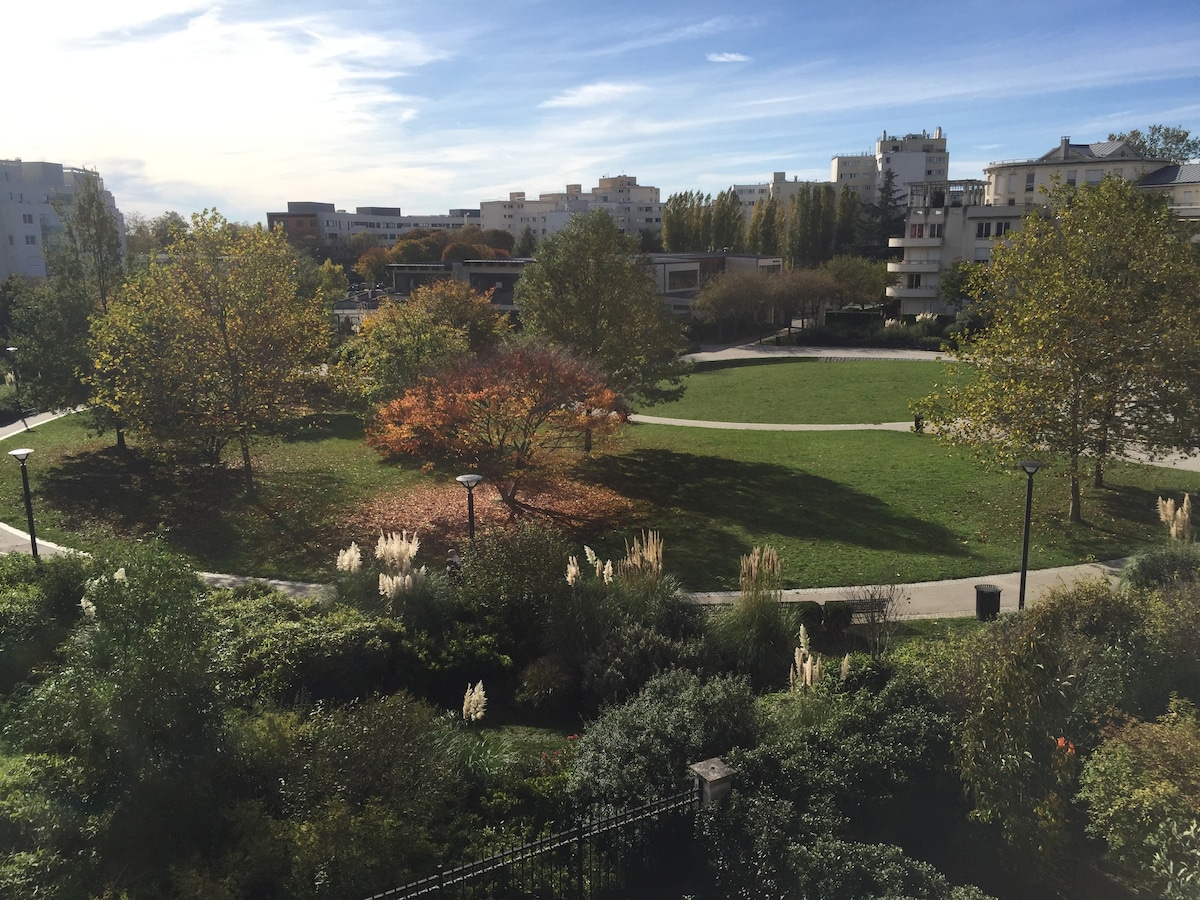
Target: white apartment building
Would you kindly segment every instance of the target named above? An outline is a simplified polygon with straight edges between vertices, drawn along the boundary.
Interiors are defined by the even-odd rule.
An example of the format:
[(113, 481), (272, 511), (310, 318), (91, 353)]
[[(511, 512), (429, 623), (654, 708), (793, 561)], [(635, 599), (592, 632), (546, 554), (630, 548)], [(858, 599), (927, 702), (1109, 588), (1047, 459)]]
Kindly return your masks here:
[(858, 194), (860, 201), (867, 204), (875, 203), (885, 174), (889, 170), (894, 173), (894, 185), (901, 193), (897, 195), (902, 203), (906, 202), (911, 186), (928, 181), (944, 181), (948, 178), (949, 158), (946, 137), (938, 126), (931, 135), (925, 131), (902, 136), (890, 135), (885, 131), (877, 141), (874, 155), (867, 153), (835, 155), (831, 162), (831, 179), (839, 190), (846, 185)]
[(890, 247), (903, 249), (903, 261), (888, 263), (888, 271), (901, 276), (899, 285), (887, 289), (887, 297), (900, 300), (900, 315), (913, 315), (925, 312), (952, 315), (957, 311), (942, 304), (937, 295), (940, 276), (952, 263), (963, 260), (987, 264), (995, 241), (1020, 228), (1025, 215), (1047, 204), (1047, 191), (1058, 181), (1068, 184), (1097, 184), (1108, 174), (1138, 181), (1140, 189), (1168, 194), (1171, 209), (1179, 216), (1200, 218), (1200, 165), (1170, 165), (1161, 160), (1145, 158), (1122, 140), (1076, 145), (1063, 136), (1058, 147), (1034, 159), (1002, 161), (990, 164), (985, 170), (986, 180), (930, 182), (910, 188), (905, 236), (890, 239)]
[(447, 215), (404, 216), (399, 207), (357, 207), (353, 213), (336, 209), (333, 203), (313, 202), (287, 202), (287, 212), (266, 212), (268, 229), (280, 225), (290, 239), (310, 238), (327, 245), (345, 242), (356, 233), (367, 232), (375, 236), (379, 245), (390, 246), (402, 233), (416, 229), (441, 229), (458, 230), (469, 224), (480, 224), (479, 210), (469, 209), (450, 210)]
[(754, 184), (733, 186), (742, 204), (745, 221), (749, 221), (756, 203), (761, 199), (774, 198), (781, 207), (786, 208), (787, 202), (804, 188), (824, 186), (830, 182), (800, 181), (797, 175), (789, 181), (785, 172), (774, 172), (770, 182)]
[[(73, 194), (78, 181), (86, 176), (97, 176), (93, 171), (46, 162), (27, 162), (18, 160), (0, 160), (0, 281), (13, 274), (40, 279), (47, 275), (43, 251), (46, 242), (62, 231), (61, 222), (51, 203), (55, 197)], [(104, 201), (114, 215), (120, 234), (124, 236), (124, 220), (110, 192), (103, 190), (103, 180), (100, 184)]]
[(601, 177), (597, 186), (584, 193), (581, 184), (568, 184), (563, 192), (543, 193), (536, 200), (527, 198), (525, 192), (511, 192), (507, 200), (487, 200), (480, 203), (482, 228), (507, 230), (518, 239), (526, 226), (530, 227), (538, 239), (561, 230), (575, 213), (596, 209), (607, 209), (624, 233), (636, 235), (644, 229), (661, 230), (662, 207), (659, 188), (638, 184), (635, 176)]

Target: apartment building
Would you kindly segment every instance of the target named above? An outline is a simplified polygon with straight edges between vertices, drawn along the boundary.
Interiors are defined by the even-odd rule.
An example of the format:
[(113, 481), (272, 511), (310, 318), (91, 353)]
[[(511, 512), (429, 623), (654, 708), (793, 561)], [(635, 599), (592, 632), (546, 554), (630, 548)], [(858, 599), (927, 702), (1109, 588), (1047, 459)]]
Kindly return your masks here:
[(1058, 147), (1034, 159), (993, 162), (984, 170), (987, 181), (986, 203), (996, 206), (1009, 205), (1044, 206), (1044, 191), (1049, 190), (1058, 179), (1067, 184), (1098, 184), (1105, 175), (1112, 174), (1134, 181), (1167, 165), (1169, 160), (1145, 158), (1123, 141), (1109, 141), (1085, 144), (1071, 143), (1069, 136), (1063, 136)]
[(831, 181), (839, 188), (848, 187), (856, 193), (863, 204), (875, 204), (885, 173), (890, 170), (894, 175), (894, 187), (900, 191), (901, 202), (906, 202), (911, 186), (928, 181), (946, 181), (949, 171), (949, 155), (946, 138), (941, 128), (937, 126), (932, 135), (925, 131), (900, 136), (890, 135), (885, 131), (876, 142), (875, 152), (835, 155), (831, 161)]
[(268, 229), (280, 225), (290, 240), (302, 242), (306, 239), (329, 245), (348, 241), (352, 235), (365, 232), (374, 235), (379, 245), (390, 246), (404, 232), (416, 229), (441, 229), (458, 230), (469, 224), (479, 225), (481, 220), (478, 209), (452, 209), (445, 215), (404, 216), (400, 207), (357, 207), (353, 213), (336, 209), (334, 204), (319, 202), (287, 202), (287, 212), (266, 212)]
[(1047, 204), (1047, 192), (1058, 182), (1074, 185), (1099, 183), (1107, 174), (1137, 181), (1140, 189), (1167, 194), (1172, 211), (1181, 216), (1200, 219), (1200, 165), (1175, 165), (1143, 156), (1121, 140), (1076, 145), (1064, 136), (1057, 147), (1034, 159), (998, 161), (985, 168), (985, 180), (930, 182), (909, 188), (905, 236), (890, 239), (890, 247), (903, 249), (903, 260), (888, 264), (888, 271), (900, 276), (900, 283), (886, 291), (889, 298), (900, 301), (900, 315), (913, 315), (925, 312), (952, 315), (957, 311), (938, 300), (938, 285), (942, 273), (958, 260), (987, 263), (995, 241), (1020, 228), (1026, 214)]
[[(12, 274), (41, 279), (47, 275), (43, 251), (45, 244), (62, 231), (61, 221), (52, 204), (54, 198), (72, 195), (81, 178), (98, 175), (94, 171), (47, 162), (29, 162), (17, 160), (0, 160), (0, 281)], [(110, 192), (104, 189), (101, 178), (102, 197), (116, 219), (119, 232), (124, 236), (124, 220)]]
[(662, 207), (659, 187), (638, 184), (635, 176), (622, 175), (600, 178), (597, 186), (585, 192), (580, 184), (568, 184), (562, 192), (541, 193), (536, 200), (527, 197), (525, 192), (511, 192), (507, 200), (487, 200), (480, 203), (482, 226), (485, 230), (496, 229), (508, 231), (518, 239), (526, 227), (530, 227), (538, 239), (561, 230), (575, 213), (598, 209), (607, 210), (624, 233), (635, 235), (646, 229), (661, 230)]

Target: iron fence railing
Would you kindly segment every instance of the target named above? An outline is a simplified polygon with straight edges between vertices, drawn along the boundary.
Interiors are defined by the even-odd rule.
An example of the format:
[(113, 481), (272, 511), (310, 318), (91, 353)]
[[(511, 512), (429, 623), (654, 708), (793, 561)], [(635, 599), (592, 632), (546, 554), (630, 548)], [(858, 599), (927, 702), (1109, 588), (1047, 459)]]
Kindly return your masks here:
[(405, 885), (372, 895), (368, 900), (403, 900), (436, 894), (439, 898), (514, 898), (572, 898), (576, 900), (597, 900), (630, 896), (630, 875), (639, 875), (653, 866), (656, 857), (680, 835), (669, 835), (667, 817), (692, 812), (700, 807), (700, 794), (696, 787), (633, 808), (607, 813), (592, 811), (564, 830), (513, 847), (479, 860), (443, 870)]

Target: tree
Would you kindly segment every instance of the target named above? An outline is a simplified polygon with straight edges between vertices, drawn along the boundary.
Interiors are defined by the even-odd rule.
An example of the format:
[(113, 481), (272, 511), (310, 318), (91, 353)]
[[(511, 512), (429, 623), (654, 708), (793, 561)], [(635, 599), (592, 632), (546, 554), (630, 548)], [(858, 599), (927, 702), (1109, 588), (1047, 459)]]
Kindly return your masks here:
[(424, 378), (399, 398), (381, 407), (367, 435), (367, 444), (386, 456), (404, 455), (445, 460), (479, 471), (494, 485), (514, 516), (519, 510), (518, 492), (527, 478), (577, 458), (589, 436), (609, 434), (623, 423), (618, 396), (607, 387), (602, 371), (562, 350), (541, 346), (507, 346), (487, 354), (463, 358), (434, 375)]
[(514, 291), (521, 322), (528, 332), (559, 345), (596, 364), (607, 375), (609, 386), (626, 398), (651, 402), (676, 393), (683, 368), (677, 355), (682, 343), (682, 327), (663, 306), (645, 258), (636, 252), (636, 239), (623, 234), (607, 211), (597, 210), (574, 216), (563, 230), (542, 240), (532, 263), (525, 267)]
[(238, 442), (248, 491), (254, 489), (250, 445), (261, 428), (280, 419), (304, 370), (320, 360), (329, 332), (323, 300), (298, 293), (294, 255), (282, 234), (255, 227), (232, 232), (216, 211), (194, 214), (191, 232), (179, 235), (168, 251), (169, 260), (151, 262), (95, 325), (91, 344), (96, 366), (90, 380), (94, 403), (156, 440), (200, 450), (213, 463), (230, 440)]
[(877, 258), (889, 255), (888, 245), (890, 237), (898, 237), (903, 234), (905, 215), (905, 206), (899, 198), (901, 191), (896, 185), (896, 176), (893, 170), (887, 168), (879, 185), (877, 202), (864, 207), (865, 217), (861, 220), (862, 230), (862, 246)]
[(712, 206), (711, 245), (714, 249), (741, 252), (745, 230), (744, 213), (741, 201), (735, 189), (730, 187), (715, 198)]
[(870, 306), (882, 303), (887, 286), (895, 283), (897, 276), (893, 273), (888, 273), (885, 262), (875, 261), (856, 256), (838, 256), (829, 260), (821, 266), (821, 270), (831, 276), (838, 285), (842, 304)]
[(1058, 185), (1051, 193), (1045, 213), (1035, 211), (1026, 217), (1022, 229), (994, 246), (991, 263), (971, 287), (976, 303), (989, 326), (959, 343), (958, 362), (967, 379), (955, 379), (914, 405), (945, 441), (974, 447), (991, 456), (1011, 461), (1027, 455), (1059, 454), (1070, 482), (1069, 520), (1081, 522), (1080, 480), (1085, 461), (1093, 462), (1096, 484), (1102, 484), (1103, 464), (1137, 444), (1152, 452), (1198, 445), (1200, 386), (1195, 373), (1200, 369), (1200, 266), (1195, 249), (1161, 198), (1139, 193), (1129, 181), (1110, 176), (1094, 187)]
[(414, 290), (407, 300), (388, 299), (375, 314), (366, 318), (358, 334), (349, 340), (343, 348), (337, 370), (353, 380), (355, 392), (372, 405), (394, 399), (417, 382), (421, 376), (432, 374), (465, 353), (482, 351), (496, 346), (508, 329), (508, 323), (490, 302), (490, 293), (480, 294), (463, 281), (443, 280)]
[(1149, 126), (1145, 133), (1138, 129), (1108, 135), (1108, 141), (1124, 141), (1144, 157), (1148, 159), (1164, 159), (1176, 164), (1184, 164), (1200, 158), (1200, 138), (1192, 138), (1188, 129), (1155, 124)]
[(383, 281), (387, 271), (387, 266), (391, 260), (387, 250), (376, 246), (372, 246), (363, 252), (353, 267), (352, 271), (361, 276), (370, 288)]
[(946, 306), (951, 306), (960, 312), (970, 299), (970, 290), (971, 279), (976, 269), (976, 265), (969, 260), (958, 260), (953, 263), (939, 276), (937, 285), (939, 300)]
[(537, 244), (537, 238), (531, 226), (526, 225), (523, 229), (519, 238), (513, 249), (513, 256), (517, 258), (527, 258), (532, 256)]

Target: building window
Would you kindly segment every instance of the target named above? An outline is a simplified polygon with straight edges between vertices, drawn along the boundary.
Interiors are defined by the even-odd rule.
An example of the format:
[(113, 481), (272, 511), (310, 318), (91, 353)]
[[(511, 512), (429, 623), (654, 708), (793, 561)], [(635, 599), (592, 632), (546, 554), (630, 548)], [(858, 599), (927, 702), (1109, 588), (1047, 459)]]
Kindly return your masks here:
[(698, 286), (699, 272), (694, 269), (668, 271), (668, 290), (678, 290), (694, 288)]
[(1077, 170), (1068, 170), (1066, 174), (1066, 184), (1070, 186), (1075, 186), (1077, 183)]
[(1088, 170), (1085, 170), (1085, 179), (1087, 184), (1094, 187), (1100, 183), (1102, 176), (1102, 170), (1098, 169), (1092, 169)]
[(907, 280), (906, 284), (908, 289), (919, 289), (921, 286), (921, 280), (922, 278), (921, 274), (914, 273), (907, 275)]
[(22, 218), (23, 224), (27, 224), (29, 225), (33, 224), (33, 214), (26, 213), (22, 214)]
[(25, 241), (26, 245), (36, 245), (37, 241), (36, 236), (32, 235), (25, 236)]
[(989, 238), (991, 235), (991, 222), (978, 222), (977, 226), (976, 239), (982, 239)]
[(1007, 221), (1001, 221), (996, 223), (995, 230), (995, 236), (998, 238), (1009, 232), (1011, 228), (1011, 222)]
[(1031, 193), (1034, 191), (1035, 181), (1035, 173), (1030, 172), (1026, 174), (1025, 189), (1025, 193)]
[(910, 238), (924, 238), (924, 224), (912, 224), (910, 227)]
[(930, 232), (929, 236), (932, 238), (943, 238), (943, 224), (932, 224), (929, 226)]

